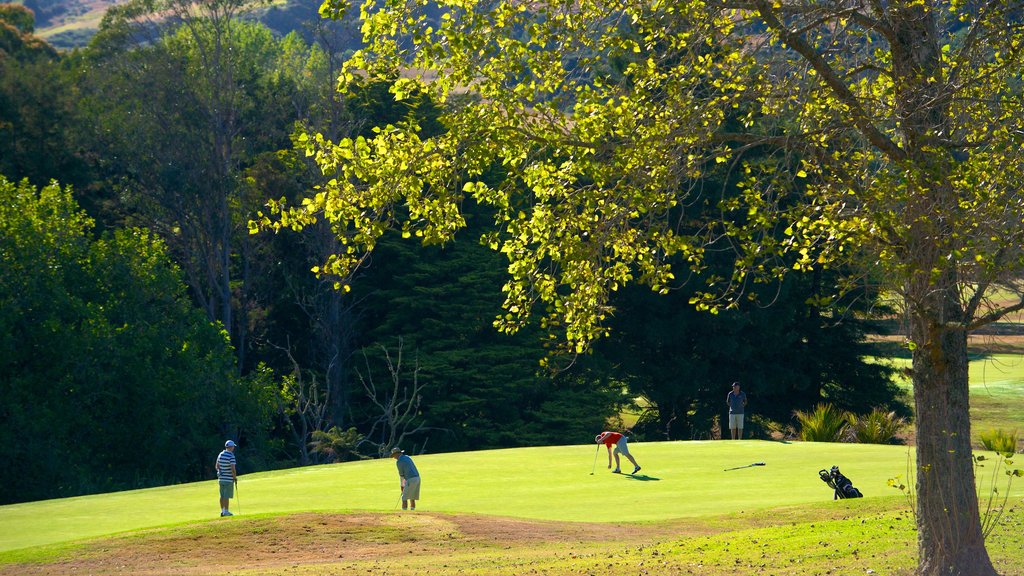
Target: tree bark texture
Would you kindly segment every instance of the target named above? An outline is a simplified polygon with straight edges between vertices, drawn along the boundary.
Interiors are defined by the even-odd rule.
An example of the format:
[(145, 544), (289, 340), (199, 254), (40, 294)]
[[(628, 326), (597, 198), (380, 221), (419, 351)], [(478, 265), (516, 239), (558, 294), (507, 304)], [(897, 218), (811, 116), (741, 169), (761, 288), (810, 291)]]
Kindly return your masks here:
[(984, 544), (974, 474), (970, 433), (967, 328), (969, 323), (959, 289), (962, 280), (950, 251), (956, 225), (950, 220), (958, 205), (955, 190), (947, 181), (955, 162), (950, 151), (934, 147), (935, 137), (951, 133), (950, 94), (946, 88), (936, 12), (928, 2), (891, 4), (886, 17), (892, 33), (892, 70), (895, 82), (903, 148), (908, 156), (905, 167), (908, 207), (904, 214), (907, 233), (902, 261), (907, 271), (906, 295), (913, 343), (913, 378), (917, 433), (917, 475), (918, 575), (996, 575)]
[(979, 507), (974, 475), (970, 434), (967, 341), (965, 329), (951, 328), (949, 321), (943, 322), (943, 307), (948, 313), (959, 309), (954, 290), (934, 290), (925, 308), (912, 316), (911, 337), (917, 345), (913, 354), (913, 378), (917, 427), (916, 438), (918, 543), (919, 553), (918, 573), (922, 576), (955, 575), (985, 575), (996, 574), (985, 548), (980, 522)]

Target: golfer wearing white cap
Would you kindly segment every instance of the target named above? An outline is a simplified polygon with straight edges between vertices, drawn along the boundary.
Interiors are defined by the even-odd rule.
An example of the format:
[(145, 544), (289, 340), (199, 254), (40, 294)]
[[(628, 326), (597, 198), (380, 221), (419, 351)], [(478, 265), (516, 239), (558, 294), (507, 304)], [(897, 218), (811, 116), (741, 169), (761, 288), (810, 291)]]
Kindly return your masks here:
[(229, 511), (229, 501), (234, 495), (234, 486), (237, 482), (236, 459), (233, 453), (237, 444), (231, 440), (225, 442), (225, 448), (218, 456), (215, 463), (215, 470), (217, 474), (219, 482), (221, 513), (221, 517), (234, 515)]
[(627, 437), (621, 433), (609, 431), (603, 431), (594, 438), (597, 444), (605, 444), (608, 451), (608, 468), (611, 468), (613, 455), (614, 453), (615, 465), (614, 473), (620, 473), (620, 454), (624, 455), (634, 466), (634, 470), (630, 474), (635, 474), (642, 469), (629, 451), (627, 441)]
[(420, 477), (418, 471), (411, 458), (405, 454), (403, 450), (396, 446), (391, 450), (391, 457), (395, 459), (400, 477), (402, 496), (402, 510), (409, 509), (416, 510), (416, 500), (419, 499), (420, 483)]

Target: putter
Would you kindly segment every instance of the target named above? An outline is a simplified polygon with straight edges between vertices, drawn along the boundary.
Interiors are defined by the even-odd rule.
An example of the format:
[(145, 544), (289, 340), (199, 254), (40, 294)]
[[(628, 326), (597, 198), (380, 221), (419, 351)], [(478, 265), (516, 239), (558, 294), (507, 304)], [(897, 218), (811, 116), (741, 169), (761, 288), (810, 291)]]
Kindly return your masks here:
[(744, 466), (740, 466), (726, 469), (723, 471), (727, 471), (740, 469), (758, 466), (764, 466), (767, 464), (764, 462), (755, 462)]
[(241, 514), (240, 498), (240, 494), (237, 479), (235, 479), (235, 491), (236, 507), (239, 514)]
[(401, 505), (404, 498), (404, 492), (406, 485), (404, 477), (400, 482), (401, 486), (401, 489), (395, 509), (397, 510)]
[(590, 475), (594, 475), (596, 470), (596, 462), (599, 452), (600, 448), (599, 444), (596, 448), (595, 455), (592, 468), (592, 473), (591, 471)]

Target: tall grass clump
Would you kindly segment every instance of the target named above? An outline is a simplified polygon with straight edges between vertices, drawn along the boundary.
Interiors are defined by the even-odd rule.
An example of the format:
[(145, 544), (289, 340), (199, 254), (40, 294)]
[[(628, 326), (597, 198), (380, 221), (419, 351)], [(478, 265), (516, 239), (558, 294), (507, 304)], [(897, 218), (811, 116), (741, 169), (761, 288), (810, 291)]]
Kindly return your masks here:
[(861, 416), (850, 415), (849, 420), (853, 435), (857, 442), (875, 444), (888, 444), (895, 443), (896, 436), (907, 426), (907, 420), (899, 416), (893, 411), (886, 411), (876, 407), (871, 413)]
[(836, 408), (831, 403), (819, 403), (812, 412), (795, 411), (794, 414), (800, 425), (800, 435), (802, 440), (810, 442), (839, 442), (849, 427), (849, 417), (847, 412)]
[(1007, 432), (1001, 429), (992, 429), (980, 433), (980, 439), (984, 447), (988, 450), (1002, 454), (1011, 454), (1016, 453), (1018, 437), (1016, 431), (1011, 432)]

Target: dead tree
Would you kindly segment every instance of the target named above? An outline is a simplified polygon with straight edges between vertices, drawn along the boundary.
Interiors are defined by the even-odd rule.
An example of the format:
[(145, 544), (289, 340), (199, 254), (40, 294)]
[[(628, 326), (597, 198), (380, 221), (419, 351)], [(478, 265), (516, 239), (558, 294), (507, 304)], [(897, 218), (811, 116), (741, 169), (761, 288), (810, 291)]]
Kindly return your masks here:
[[(282, 378), (278, 410), (292, 436), (294, 444), (299, 452), (299, 459), (301, 466), (313, 463), (310, 453), (310, 440), (314, 433), (323, 431), (328, 423), (327, 417), (331, 399), (330, 387), (321, 387), (315, 372), (304, 372), (292, 353), (291, 341), (284, 347), (272, 345), (286, 354), (292, 365), (292, 372)], [(305, 373), (309, 373), (309, 382), (306, 381)]]
[(423, 385), (418, 380), (420, 366), (417, 358), (413, 367), (411, 382), (403, 381), (402, 375), (403, 347), (403, 340), (399, 337), (396, 357), (392, 357), (391, 353), (385, 346), (380, 345), (390, 381), (386, 388), (378, 388), (374, 382), (369, 359), (364, 351), (364, 359), (366, 363), (366, 376), (358, 372), (358, 376), (371, 403), (377, 408), (378, 412), (362, 442), (373, 446), (378, 456), (385, 457), (392, 446), (400, 446), (408, 437), (428, 429), (421, 421), (417, 422), (422, 396)]

